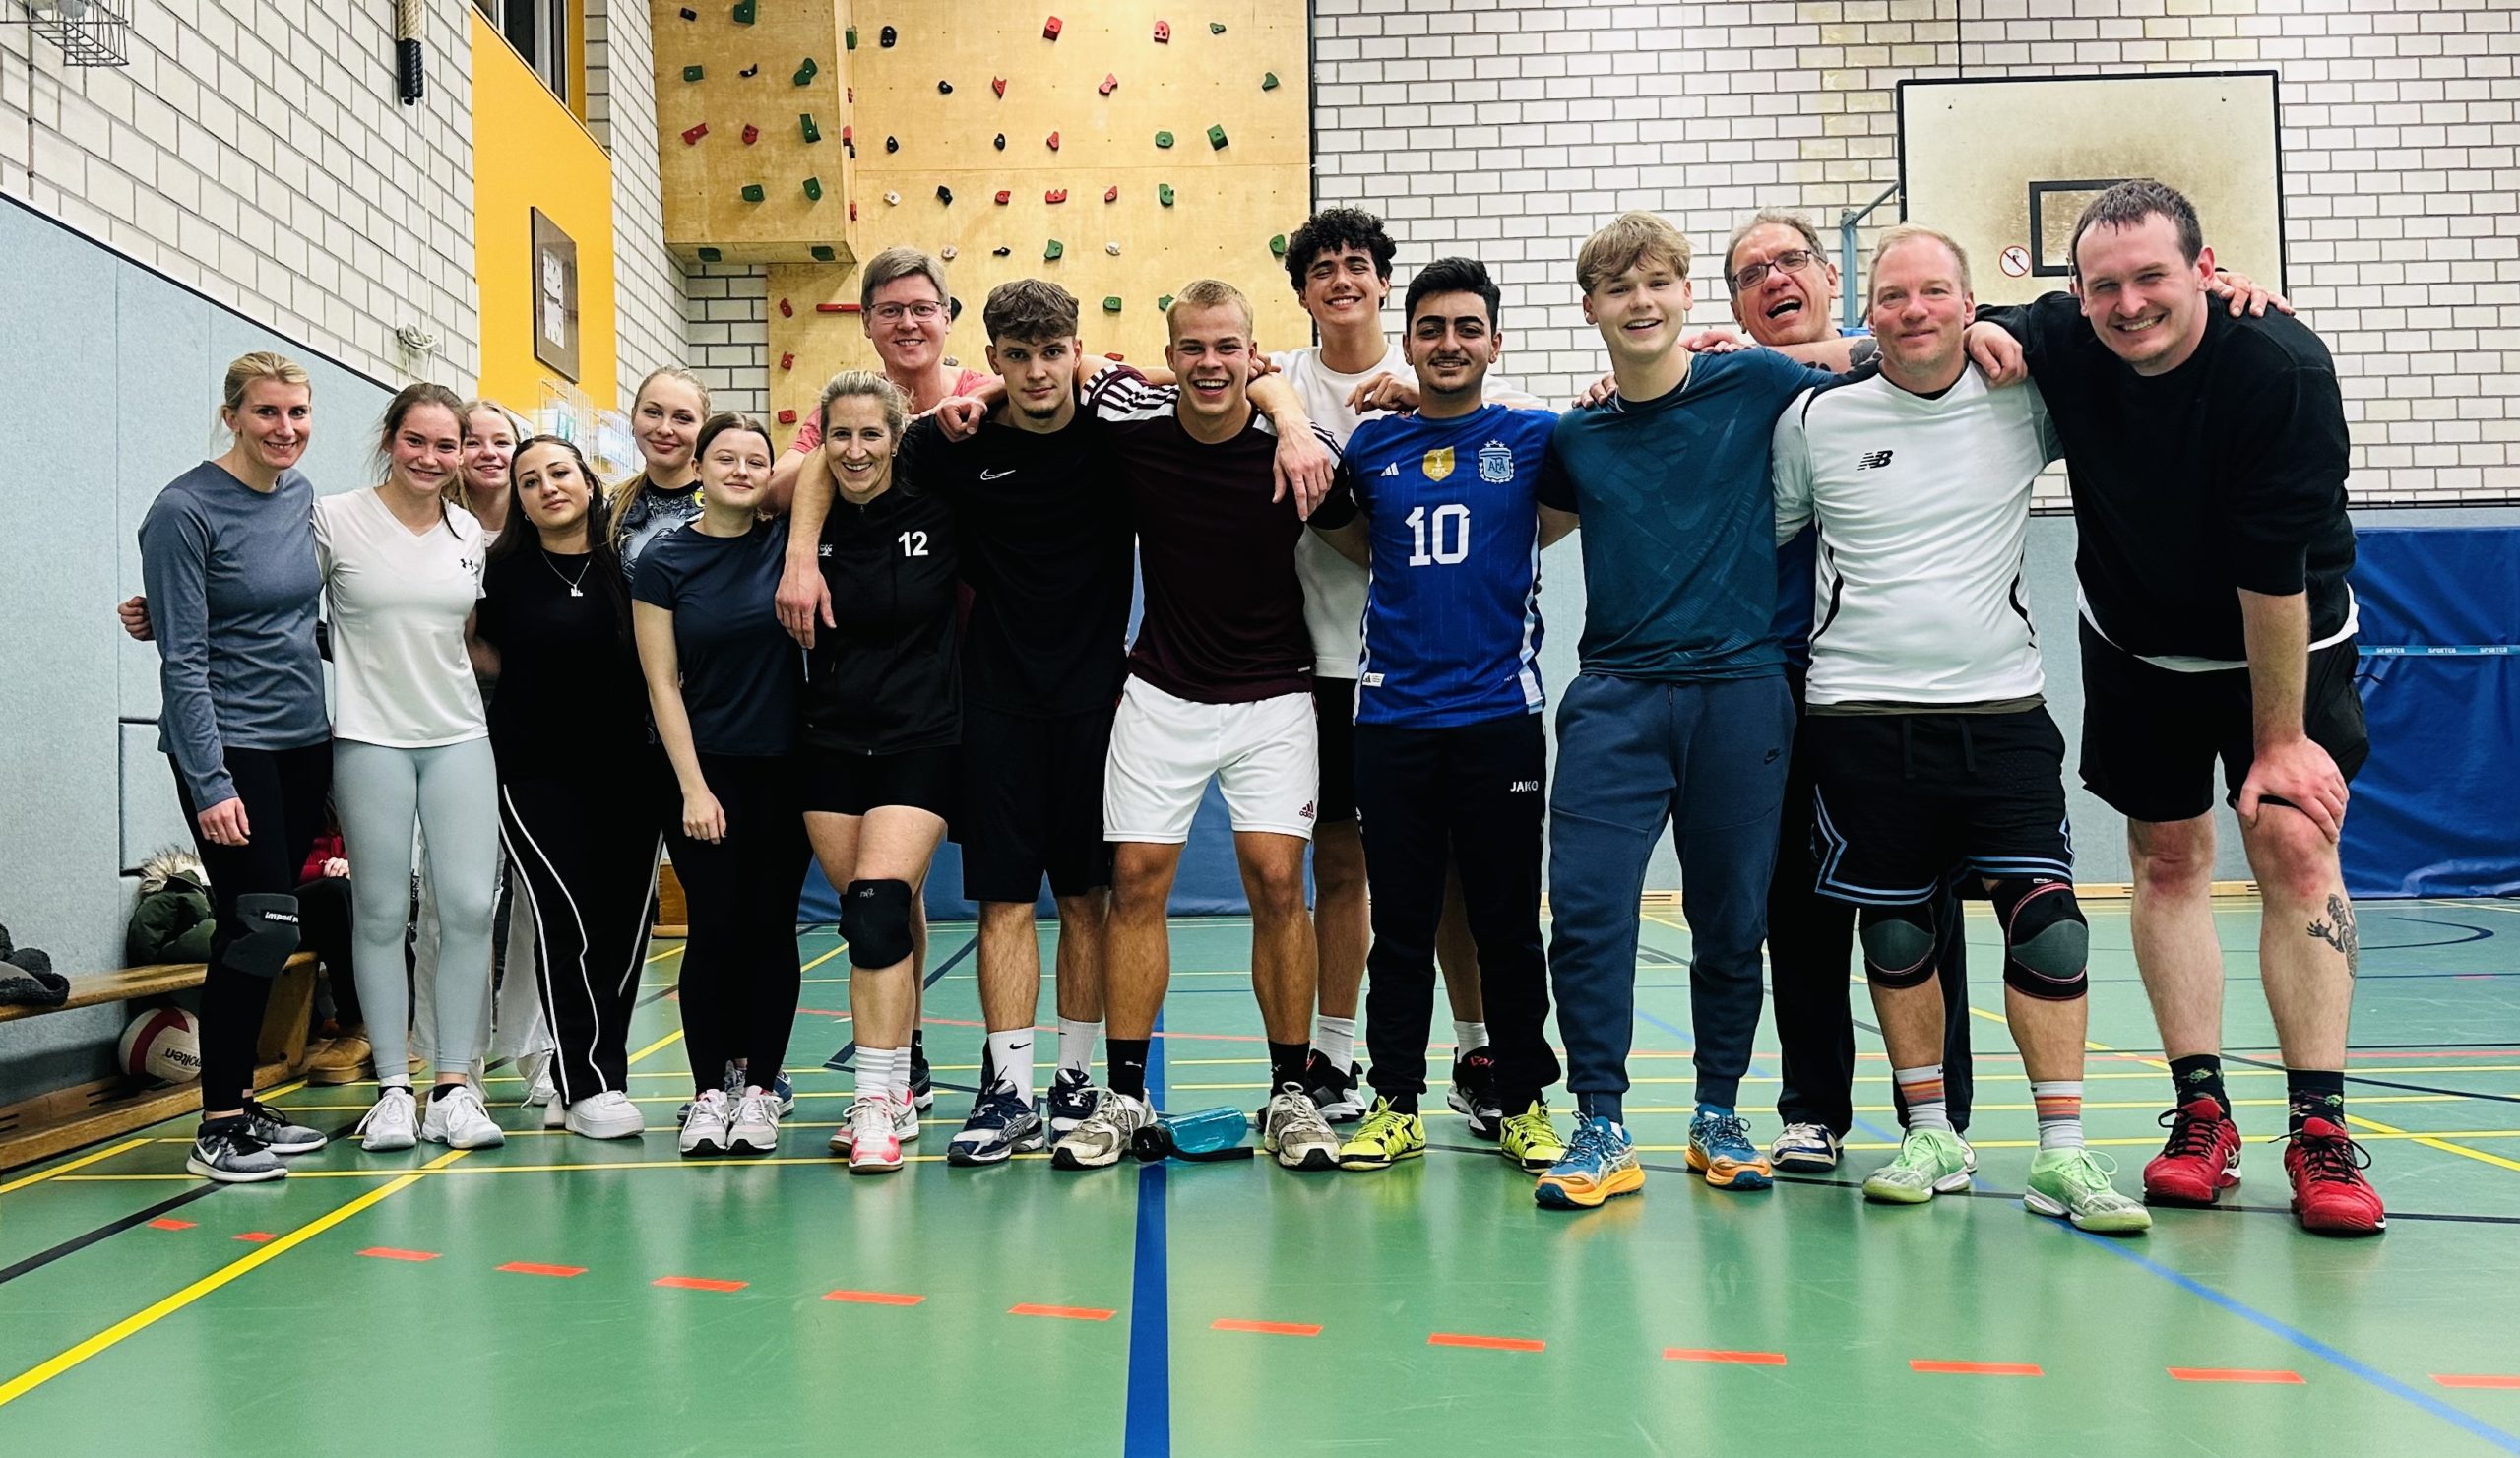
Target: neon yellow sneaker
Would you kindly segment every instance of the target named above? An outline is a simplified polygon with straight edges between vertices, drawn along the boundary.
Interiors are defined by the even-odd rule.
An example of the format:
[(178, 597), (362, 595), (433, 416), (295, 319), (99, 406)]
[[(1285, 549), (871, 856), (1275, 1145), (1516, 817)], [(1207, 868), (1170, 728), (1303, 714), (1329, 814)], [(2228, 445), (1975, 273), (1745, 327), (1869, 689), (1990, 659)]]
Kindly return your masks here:
[(2114, 1162), (2085, 1147), (2042, 1150), (2033, 1158), (2024, 1202), (2033, 1213), (2066, 1219), (2077, 1228), (2102, 1234), (2130, 1235), (2148, 1232), (2152, 1223), (2147, 1207), (2113, 1189), (2110, 1176), (2115, 1172)]
[(1422, 1157), (1427, 1147), (1421, 1114), (1397, 1110), (1387, 1098), (1378, 1098), (1359, 1128), (1339, 1147), (1337, 1158), (1343, 1170), (1381, 1170), (1401, 1160)]
[(1499, 1146), (1500, 1153), (1528, 1173), (1544, 1173), (1566, 1156), (1566, 1145), (1555, 1129), (1544, 1102), (1536, 1100), (1525, 1110), (1503, 1119)]
[(1862, 1184), (1862, 1194), (1869, 1202), (1915, 1204), (1929, 1202), (1936, 1194), (1966, 1189), (1970, 1183), (1959, 1137), (1945, 1129), (1913, 1129), (1906, 1131), (1896, 1157), (1872, 1173)]

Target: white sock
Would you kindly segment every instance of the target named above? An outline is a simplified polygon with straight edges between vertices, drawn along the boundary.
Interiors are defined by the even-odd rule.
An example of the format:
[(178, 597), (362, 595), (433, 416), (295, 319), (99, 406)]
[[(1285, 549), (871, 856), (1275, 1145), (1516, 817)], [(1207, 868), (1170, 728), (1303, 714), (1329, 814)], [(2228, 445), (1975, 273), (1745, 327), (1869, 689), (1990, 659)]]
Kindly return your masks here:
[(1027, 1027), (1004, 1032), (991, 1032), (986, 1035), (987, 1053), (997, 1082), (1013, 1089), (1029, 1104), (1034, 1095), (1034, 1030)]
[(858, 1098), (887, 1099), (897, 1083), (907, 1084), (907, 1050), (875, 1049), (860, 1046), (853, 1056), (854, 1092)]
[(1456, 1038), (1456, 1058), (1488, 1046), (1489, 1037), (1485, 1023), (1481, 1021), (1464, 1021), (1457, 1019), (1453, 1022)]
[(1316, 1020), (1312, 1046), (1326, 1058), (1334, 1069), (1344, 1073), (1352, 1064), (1356, 1024), (1356, 1019), (1319, 1016)]
[(1058, 1068), (1089, 1076), (1094, 1052), (1103, 1036), (1104, 1024), (1099, 1020), (1088, 1022), (1059, 1017), (1058, 1022)]

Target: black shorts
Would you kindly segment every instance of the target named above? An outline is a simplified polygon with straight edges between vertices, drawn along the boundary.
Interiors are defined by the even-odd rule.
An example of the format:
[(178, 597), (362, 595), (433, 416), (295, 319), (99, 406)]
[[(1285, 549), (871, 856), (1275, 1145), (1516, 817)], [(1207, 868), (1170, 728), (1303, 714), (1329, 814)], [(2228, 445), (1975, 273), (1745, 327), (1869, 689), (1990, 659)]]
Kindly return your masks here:
[(1319, 773), (1316, 827), (1352, 823), (1357, 819), (1354, 727), (1357, 680), (1316, 677), (1313, 686), (1318, 727)]
[[(2236, 802), (2254, 761), (2252, 695), (2245, 667), (2190, 673), (2149, 664), (2106, 640), (2087, 621), (2080, 624), (2084, 710), (2080, 772), (2087, 789), (2134, 822), (2167, 823), (2196, 818), (2213, 810), (2213, 765), (2220, 757), (2230, 803)], [(2357, 643), (2351, 638), (2310, 653), (2304, 699), (2305, 729), (2350, 782), (2368, 758), (2369, 744), (2356, 677), (2359, 661)]]
[(879, 806), (906, 806), (926, 810), (950, 822), (955, 821), (958, 749), (951, 745), (882, 754), (863, 754), (808, 747), (797, 757), (802, 767), (803, 810), (859, 817)]
[(1103, 823), (1103, 780), (1114, 715), (1112, 708), (1049, 718), (1016, 716), (965, 703), (962, 797), (963, 895), (974, 902), (1035, 903), (1046, 874), (1054, 897), (1078, 895), (1110, 885), (1112, 860)]
[(2071, 851), (2063, 783), (2064, 740), (2044, 707), (2006, 714), (1917, 713), (1853, 716), (1814, 714), (1801, 724), (1797, 751), (1808, 755), (1814, 787), (1813, 848), (1819, 895), (1858, 904), (1914, 905), (1929, 901), (1956, 864), (1986, 880), (2040, 875), (2071, 880)]

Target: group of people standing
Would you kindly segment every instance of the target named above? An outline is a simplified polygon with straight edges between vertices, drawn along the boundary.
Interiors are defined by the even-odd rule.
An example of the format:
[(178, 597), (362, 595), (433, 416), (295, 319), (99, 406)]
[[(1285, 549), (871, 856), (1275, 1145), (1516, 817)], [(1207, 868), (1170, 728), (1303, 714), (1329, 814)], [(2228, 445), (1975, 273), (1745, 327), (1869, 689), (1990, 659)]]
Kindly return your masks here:
[[(2029, 1206), (2102, 1232), (2149, 1226), (2080, 1134), (2085, 936), (2022, 569), (2032, 476), (2067, 459), (2083, 533), (2086, 782), (2131, 818), (2137, 949), (2181, 1091), (2147, 1196), (2208, 1202), (2237, 1177), (2237, 1135), (2219, 1082), (2219, 966), (2197, 934), (2211, 855), (2210, 764), (2223, 759), (2275, 925), (2311, 916), (2309, 945), (2269, 932), (2268, 988), (2293, 1068), (2295, 1206), (2313, 1229), (2375, 1230), (2382, 1219), (2342, 1122), (2344, 1012), (2357, 945), (2334, 856), (2347, 780), (2364, 753), (2352, 687), (2343, 419), (2324, 348), (2214, 263), (2184, 198), (2144, 182), (2105, 194), (2076, 231), (2077, 296), (1976, 312), (1961, 246), (1928, 229), (1895, 229), (1874, 257), (1868, 337), (1839, 339), (1825, 314), (1837, 275), (1806, 221), (1763, 213), (1732, 237), (1724, 275), (1745, 341), (1685, 333), (1688, 242), (1651, 214), (1621, 217), (1583, 247), (1577, 281), (1613, 364), (1596, 402), (1557, 417), (1497, 378), (1500, 290), (1474, 259), (1438, 259), (1411, 279), (1399, 344), (1380, 332), (1396, 247), (1371, 214), (1327, 209), (1291, 236), (1286, 268), (1322, 343), (1264, 353), (1247, 297), (1215, 279), (1179, 290), (1161, 370), (1088, 358), (1068, 292), (1028, 279), (989, 293), (986, 375), (946, 361), (953, 303), (935, 258), (896, 247), (862, 270), (864, 324), (886, 368), (834, 377), (787, 454), (677, 369), (649, 376), (631, 410), (644, 472), (608, 494), (565, 439), (518, 441), (495, 540), (449, 489), (482, 408), (413, 385), (387, 410), (377, 489), (316, 500), (295, 467), (312, 420), (304, 373), (269, 354), (231, 367), (222, 413), (236, 445), (168, 486), (141, 532), (165, 676), (164, 740), (218, 894), (197, 1173), (264, 1179), (322, 1139), (252, 1100), (249, 1055), (263, 990), (296, 944), (287, 884), (332, 793), (358, 872), (393, 886), (422, 829), (446, 928), (437, 1000), (436, 1087), (418, 1119), (396, 1037), (382, 1036), (367, 1148), (497, 1142), (471, 1082), (501, 845), (536, 934), (535, 975), (554, 1042), (552, 1120), (593, 1138), (639, 1134), (622, 1053), (662, 840), (690, 901), (679, 1003), (694, 1086), (678, 1141), (685, 1155), (769, 1153), (793, 1097), (781, 1068), (798, 998), (794, 907), (810, 856), (842, 894), (856, 1092), (831, 1147), (860, 1173), (899, 1169), (930, 1095), (918, 1032), (925, 876), (949, 833), (980, 912), (981, 1087), (948, 1160), (981, 1166), (1046, 1147), (1060, 1169), (1114, 1165), (1154, 1115), (1145, 1077), (1169, 970), (1166, 908), (1195, 811), (1213, 782), (1229, 811), (1270, 1069), (1261, 1144), (1288, 1169), (1379, 1169), (1420, 1154), (1437, 967), (1455, 1019), (1449, 1103), (1557, 1208), (1591, 1208), (1644, 1183), (1623, 1120), (1642, 877), (1664, 831), (1675, 831), (1690, 919), (1697, 1096), (1687, 1161), (1725, 1190), (1835, 1167), (1852, 1114), (1848, 965), (1858, 940), (1889, 1046), (1908, 1139), (1865, 1193), (1909, 1204), (1967, 1182), (1968, 1060), (1958, 896), (1989, 896), (2004, 928), (2006, 1007), (2040, 1109)], [(1542, 728), (1540, 550), (1585, 525), (1582, 673), (1562, 694), (1554, 786)], [(1784, 1134), (1761, 1150), (1736, 1103), (1763, 995), (1766, 944), (1785, 1047)], [(360, 894), (356, 975), (373, 1029), (401, 1012), (403, 904)], [(1038, 897), (1057, 904), (1057, 1062), (1037, 1102)], [(1549, 1114), (1551, 988), (1578, 1120), (1563, 1136)], [(338, 702), (327, 721), (315, 627), (328, 602)], [(1371, 968), (1366, 1070), (1354, 1056), (1359, 987)], [(1124, 643), (1135, 567), (1145, 615)], [(1554, 932), (1540, 932), (1544, 854)]]

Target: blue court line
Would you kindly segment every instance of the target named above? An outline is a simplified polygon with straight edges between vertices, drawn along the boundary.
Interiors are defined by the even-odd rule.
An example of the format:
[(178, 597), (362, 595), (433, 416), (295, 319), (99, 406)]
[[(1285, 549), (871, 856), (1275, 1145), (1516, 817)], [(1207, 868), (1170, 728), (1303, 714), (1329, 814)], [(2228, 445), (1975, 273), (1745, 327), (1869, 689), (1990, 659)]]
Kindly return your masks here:
[[(1170, 1419), (1166, 1161), (1156, 1160), (1139, 1166), (1123, 1440), (1123, 1458), (1168, 1458)], [(1150, 1044), (1145, 1083), (1150, 1107), (1161, 1108), (1164, 1100), (1164, 1039), (1158, 1035)], [(1160, 1012), (1153, 1028), (1160, 1036), (1164, 1022)]]
[(2283, 1321), (2129, 1248), (2119, 1239), (2067, 1227), (2068, 1233), (2145, 1270), (2369, 1384), (2418, 1407), (2509, 1453), (2520, 1454), (2520, 1437), (2494, 1426), (2454, 1406), (2387, 1374)]

